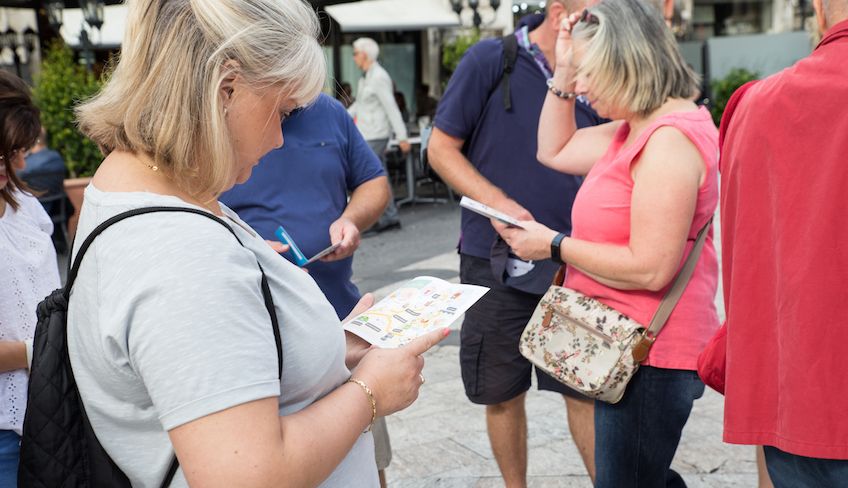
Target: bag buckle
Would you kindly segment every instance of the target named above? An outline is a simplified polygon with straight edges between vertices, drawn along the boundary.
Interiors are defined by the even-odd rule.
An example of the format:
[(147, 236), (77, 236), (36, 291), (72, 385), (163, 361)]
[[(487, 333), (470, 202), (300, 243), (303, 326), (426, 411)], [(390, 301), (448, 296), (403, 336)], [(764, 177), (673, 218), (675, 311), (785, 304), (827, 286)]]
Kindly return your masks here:
[(543, 317), (541, 325), (545, 329), (549, 327), (552, 321), (553, 315), (553, 311), (549, 308), (545, 313)]
[(646, 331), (642, 336), (639, 342), (633, 347), (632, 354), (633, 358), (636, 363), (641, 363), (646, 359), (652, 346), (656, 339), (656, 337), (651, 335)]

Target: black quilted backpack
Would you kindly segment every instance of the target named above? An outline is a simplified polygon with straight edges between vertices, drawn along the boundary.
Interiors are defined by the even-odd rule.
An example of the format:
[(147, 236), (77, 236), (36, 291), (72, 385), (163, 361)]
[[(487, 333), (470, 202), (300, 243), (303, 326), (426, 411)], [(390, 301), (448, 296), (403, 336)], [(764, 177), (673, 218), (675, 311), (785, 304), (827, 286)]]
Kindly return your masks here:
[[(136, 209), (116, 215), (96, 227), (81, 245), (70, 269), (65, 286), (55, 291), (37, 306), (38, 319), (34, 339), (32, 365), (30, 372), (27, 409), (24, 420), (17, 485), (22, 488), (112, 488), (131, 487), (129, 480), (113, 461), (100, 444), (87, 417), (73, 374), (67, 347), (67, 314), (70, 293), (84, 255), (97, 236), (107, 228), (122, 220), (138, 215), (156, 212), (185, 212), (198, 214), (216, 221), (225, 227), (242, 244), (231, 228), (222, 220), (212, 214), (195, 209), (179, 207), (149, 207)], [(282, 373), (282, 344), (273, 302), (266, 277), (260, 266), (262, 273), (261, 286), (266, 307), (270, 315), (277, 349), (279, 377)], [(169, 486), (178, 468), (178, 461), (175, 454), (160, 487), (165, 488)]]

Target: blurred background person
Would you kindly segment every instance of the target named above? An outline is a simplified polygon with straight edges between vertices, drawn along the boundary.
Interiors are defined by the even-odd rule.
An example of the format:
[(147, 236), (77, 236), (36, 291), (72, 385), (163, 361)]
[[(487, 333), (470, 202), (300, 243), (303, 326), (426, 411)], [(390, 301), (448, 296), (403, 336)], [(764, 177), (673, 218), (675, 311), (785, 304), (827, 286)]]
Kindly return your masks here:
[[(376, 222), (388, 202), (390, 192), (387, 178), (380, 161), (364, 140), (341, 103), (322, 93), (312, 105), (296, 111), (284, 121), (285, 144), (264, 156), (253, 170), (248, 181), (222, 194), (220, 200), (234, 211), (266, 240), (276, 241), (275, 231), (281, 224), (307, 258), (311, 257), (332, 244), (340, 244), (339, 248), (324, 258), (308, 265), (309, 275), (313, 278), (342, 319), (350, 313), (362, 296), (352, 280), (353, 254), (359, 246), (361, 232)], [(386, 482), (384, 471), (391, 461), (391, 449), (384, 419), (380, 418), (373, 427), (377, 464), (382, 485)], [(293, 260), (291, 253), (283, 253), (289, 260)]]
[[(19, 172), (19, 177), (31, 188), (39, 193), (39, 200), (47, 213), (53, 219), (60, 217), (66, 220), (70, 215), (60, 215), (63, 208), (72, 212), (72, 206), (65, 195), (64, 186), (64, 181), (67, 175), (67, 170), (62, 156), (56, 151), (49, 148), (47, 144), (47, 134), (42, 127), (38, 140), (25, 157), (26, 165), (24, 169)], [(64, 253), (69, 244), (59, 226), (55, 226), (53, 234), (53, 242), (58, 252)], [(67, 223), (59, 221), (60, 225)]]
[[(366, 141), (385, 166), (385, 153), (390, 139), (394, 136), (402, 153), (407, 154), (410, 150), (405, 121), (396, 101), (393, 88), (394, 84), (390, 76), (377, 60), (379, 55), (379, 45), (371, 38), (359, 38), (353, 42), (353, 59), (358, 68), (364, 73), (359, 81), (355, 100), (348, 110)], [(401, 224), (393, 196), (390, 196), (388, 205), (373, 229), (378, 232), (394, 228), (400, 228)]]
[(0, 488), (16, 488), (21, 434), (27, 398), (28, 362), (35, 330), (37, 304), (60, 285), (56, 254), (51, 239), (53, 224), (40, 203), (17, 175), (25, 166), (24, 154), (36, 143), (40, 131), (39, 112), (32, 102), (28, 88), (22, 80), (0, 69)]
[[(523, 229), (492, 222), (513, 250), (523, 259), (552, 259), (568, 264), (564, 286), (596, 299), (640, 323), (648, 325), (699, 232), (713, 216), (718, 202), (718, 133), (707, 110), (690, 101), (699, 88), (698, 77), (682, 59), (675, 41), (658, 10), (639, 0), (603, 0), (579, 14), (573, 14), (560, 30), (557, 42), (556, 68), (539, 122), (539, 161), (560, 172), (586, 176), (572, 207), (573, 230), (570, 237), (535, 221), (522, 222)], [(704, 386), (696, 372), (697, 358), (719, 325), (715, 302), (719, 267), (710, 229), (693, 274), (679, 302), (618, 403), (595, 402), (596, 488), (686, 487), (682, 477), (670, 467), (694, 401), (703, 394)], [(603, 125), (579, 129), (575, 121), (576, 96), (586, 96), (599, 114), (614, 121)]]
[(420, 84), (416, 91), (416, 117), (419, 118), (426, 117), (429, 123), (435, 115), (436, 109), (438, 102), (435, 98), (430, 95), (430, 87), (426, 84)]

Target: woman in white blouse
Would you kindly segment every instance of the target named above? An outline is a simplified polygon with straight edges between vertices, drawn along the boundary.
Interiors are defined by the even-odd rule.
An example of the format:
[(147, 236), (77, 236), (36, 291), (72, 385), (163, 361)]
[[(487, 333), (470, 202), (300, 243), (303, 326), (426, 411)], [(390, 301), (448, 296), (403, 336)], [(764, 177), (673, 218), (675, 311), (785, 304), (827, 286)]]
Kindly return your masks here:
[(51, 239), (53, 224), (40, 204), (16, 175), (25, 165), (24, 154), (36, 141), (40, 131), (39, 112), (32, 102), (26, 83), (13, 75), (0, 71), (0, 488), (16, 487), (20, 436), (26, 406), (29, 350), (35, 329), (37, 304), (60, 284), (55, 251)]

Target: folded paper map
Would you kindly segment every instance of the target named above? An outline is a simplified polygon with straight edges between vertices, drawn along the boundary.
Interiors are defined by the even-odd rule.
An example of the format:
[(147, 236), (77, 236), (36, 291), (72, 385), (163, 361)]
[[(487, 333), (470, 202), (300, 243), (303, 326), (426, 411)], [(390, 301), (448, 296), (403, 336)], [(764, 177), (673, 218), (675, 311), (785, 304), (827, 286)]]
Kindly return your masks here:
[(407, 282), (369, 309), (344, 324), (344, 329), (379, 347), (388, 348), (397, 348), (428, 332), (449, 326), (488, 291), (487, 287), (451, 283), (434, 277), (422, 276)]

